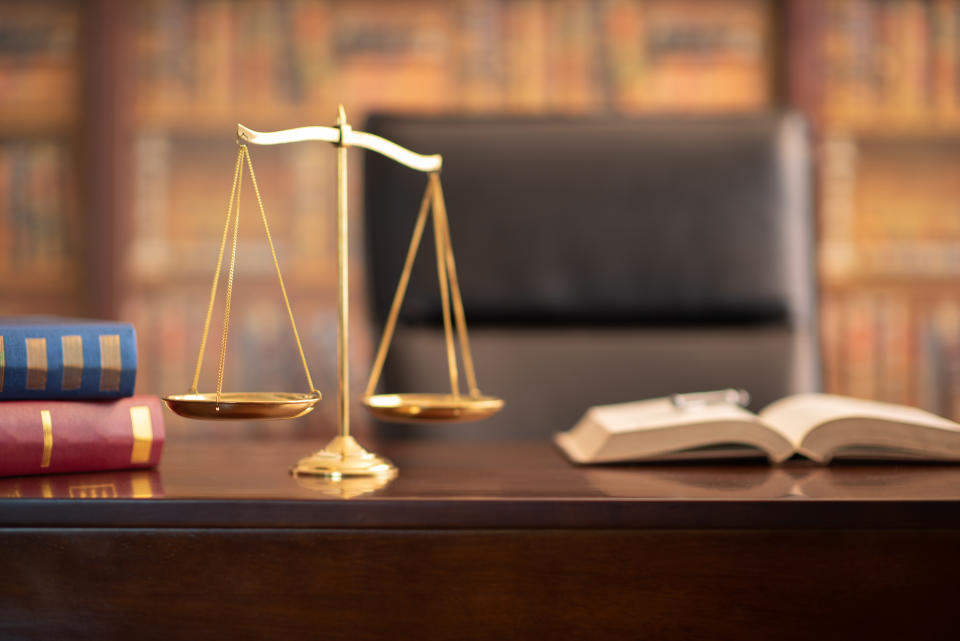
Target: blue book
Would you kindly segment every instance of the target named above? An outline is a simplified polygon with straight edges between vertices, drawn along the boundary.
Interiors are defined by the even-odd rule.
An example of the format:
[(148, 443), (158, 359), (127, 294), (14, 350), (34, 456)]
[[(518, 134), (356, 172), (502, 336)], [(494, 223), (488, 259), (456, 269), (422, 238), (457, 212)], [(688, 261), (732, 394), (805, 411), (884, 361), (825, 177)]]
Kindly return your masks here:
[(137, 364), (136, 336), (133, 326), (127, 323), (42, 316), (0, 317), (0, 400), (29, 399), (105, 399), (131, 396), (134, 392)]

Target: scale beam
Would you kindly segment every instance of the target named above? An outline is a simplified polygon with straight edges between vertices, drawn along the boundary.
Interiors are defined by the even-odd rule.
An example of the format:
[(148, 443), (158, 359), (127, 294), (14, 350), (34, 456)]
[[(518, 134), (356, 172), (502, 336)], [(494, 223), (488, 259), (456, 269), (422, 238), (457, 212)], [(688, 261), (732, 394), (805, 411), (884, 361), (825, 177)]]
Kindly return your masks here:
[(237, 134), (239, 139), (252, 144), (265, 145), (273, 145), (307, 141), (320, 141), (339, 145), (360, 147), (382, 154), (407, 167), (422, 172), (437, 172), (442, 168), (442, 157), (438, 155), (424, 155), (416, 153), (381, 137), (370, 133), (352, 130), (349, 126), (343, 127), (312, 126), (269, 132), (257, 132), (238, 123)]

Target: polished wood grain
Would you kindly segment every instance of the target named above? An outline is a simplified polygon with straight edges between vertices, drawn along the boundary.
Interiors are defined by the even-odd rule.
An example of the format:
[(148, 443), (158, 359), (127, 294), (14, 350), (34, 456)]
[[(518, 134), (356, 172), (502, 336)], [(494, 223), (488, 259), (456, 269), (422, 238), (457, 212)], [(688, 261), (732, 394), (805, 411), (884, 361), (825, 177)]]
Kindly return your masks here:
[(346, 499), (343, 487), (297, 483), (286, 468), (317, 444), (294, 441), (223, 440), (171, 442), (159, 470), (0, 479), (0, 639), (158, 639), (203, 638), (271, 639), (306, 636), (327, 639), (851, 639), (952, 638), (960, 562), (960, 467), (941, 465), (839, 465), (823, 468), (799, 461), (775, 468), (763, 463), (574, 467), (547, 443), (382, 443), (375, 448), (399, 464), (400, 476), (380, 490)]
[(0, 479), (0, 526), (95, 527), (106, 526), (159, 527), (482, 528), (828, 528), (960, 528), (960, 466), (912, 464), (840, 464), (823, 467), (799, 460), (775, 467), (762, 462), (686, 465), (573, 466), (549, 443), (387, 442), (375, 448), (399, 465), (399, 476), (381, 489), (355, 496), (357, 484), (294, 479), (287, 471), (294, 461), (320, 445), (304, 441), (222, 439), (169, 443), (159, 470)]

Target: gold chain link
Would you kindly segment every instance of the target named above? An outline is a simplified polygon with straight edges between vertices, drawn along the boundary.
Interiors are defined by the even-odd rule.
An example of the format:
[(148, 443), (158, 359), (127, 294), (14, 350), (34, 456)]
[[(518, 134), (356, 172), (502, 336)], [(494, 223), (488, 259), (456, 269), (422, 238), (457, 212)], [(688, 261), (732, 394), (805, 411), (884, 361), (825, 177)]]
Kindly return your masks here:
[(459, 396), (456, 356), (451, 333), (450, 313), (451, 303), (470, 396), (475, 398), (481, 395), (476, 378), (452, 247), (450, 231), (439, 173), (433, 172), (429, 177), (399, 280), (384, 327), (364, 396), (369, 397), (374, 394), (381, 375), (387, 353), (395, 331), (400, 309), (407, 290), (415, 258), (420, 245), (428, 213), (432, 215), (438, 256), (438, 278), (440, 285), (448, 360), (448, 368), (453, 396)]
[[(219, 358), (216, 393), (216, 408), (219, 412), (222, 389), (223, 376), (231, 306), (232, 293), (235, 270), (238, 239), (238, 234), (242, 180), (237, 184), (236, 203), (233, 232), (231, 259), (229, 269), (224, 314), (224, 321)], [(241, 154), (246, 154), (246, 146), (241, 146)]]
[(421, 240), (433, 196), (434, 185), (433, 181), (428, 181), (423, 197), (400, 277), (380, 341), (372, 370), (364, 394), (367, 398), (374, 394), (381, 375), (387, 352), (394, 333), (400, 308), (406, 293), (414, 262)]
[(436, 259), (441, 298), (442, 315), (448, 366), (448, 373), (453, 397), (458, 398), (460, 394), (459, 385), (459, 376), (456, 353), (453, 338), (453, 330), (451, 316), (450, 290), (448, 280), (448, 270), (446, 262), (445, 239), (443, 231), (443, 222), (439, 210), (441, 206), (439, 202), (440, 194), (437, 188), (439, 181), (439, 173), (430, 173), (429, 180), (434, 183), (432, 212), (435, 242)]
[(288, 315), (306, 377), (309, 391), (315, 391), (294, 318), (281, 273), (278, 260), (272, 239), (253, 168), (249, 151), (243, 145), (244, 153), (258, 204), (262, 221), (276, 271), (283, 299)]
[(238, 185), (241, 173), (243, 153), (242, 147), (238, 152), (233, 181), (219, 252), (203, 329), (200, 347), (190, 391), (193, 395), (197, 393), (200, 373), (208, 336), (209, 327), (212, 315), (222, 264), (222, 260), (230, 225), (230, 220), (235, 198), (238, 192)]
[(455, 319), (467, 383), (471, 396), (475, 398), (480, 396), (480, 391), (477, 384), (472, 355), (470, 347), (464, 309), (456, 271), (446, 206), (438, 173), (435, 186), (436, 210), (434, 214), (434, 222), (442, 227), (444, 246)]

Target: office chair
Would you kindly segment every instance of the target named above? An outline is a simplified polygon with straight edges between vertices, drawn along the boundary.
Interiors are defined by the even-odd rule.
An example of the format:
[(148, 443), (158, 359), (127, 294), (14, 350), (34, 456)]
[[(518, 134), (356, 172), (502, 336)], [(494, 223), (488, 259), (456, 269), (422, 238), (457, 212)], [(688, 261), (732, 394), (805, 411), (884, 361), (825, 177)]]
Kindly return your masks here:
[[(507, 405), (496, 418), (473, 424), (382, 427), (382, 435), (429, 435), (434, 438), (538, 439), (571, 427), (590, 406), (707, 389), (741, 387), (750, 391), (754, 410), (789, 393), (817, 390), (819, 383), (808, 146), (805, 124), (795, 115), (710, 118), (589, 119), (549, 117), (425, 117), (373, 115), (365, 128), (416, 151), (444, 155), (443, 180), (452, 238), (479, 382), (482, 392), (503, 397)], [(365, 155), (365, 239), (373, 317), (382, 326), (392, 299), (424, 186), (424, 177), (372, 154)], [(390, 392), (448, 391), (434, 247), (428, 229), (416, 263), (379, 389)]]

